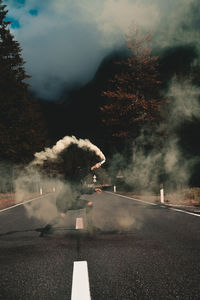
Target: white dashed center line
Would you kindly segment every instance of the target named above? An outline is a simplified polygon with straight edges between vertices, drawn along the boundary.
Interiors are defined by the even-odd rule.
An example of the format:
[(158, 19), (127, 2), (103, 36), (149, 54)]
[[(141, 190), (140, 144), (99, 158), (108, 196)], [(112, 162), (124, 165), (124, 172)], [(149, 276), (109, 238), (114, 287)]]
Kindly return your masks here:
[(87, 261), (75, 261), (74, 264), (73, 270), (72, 289), (71, 296), (71, 300), (91, 300), (89, 283), (89, 279), (88, 270)]
[(76, 218), (76, 229), (80, 230), (78, 229), (84, 229), (83, 218)]

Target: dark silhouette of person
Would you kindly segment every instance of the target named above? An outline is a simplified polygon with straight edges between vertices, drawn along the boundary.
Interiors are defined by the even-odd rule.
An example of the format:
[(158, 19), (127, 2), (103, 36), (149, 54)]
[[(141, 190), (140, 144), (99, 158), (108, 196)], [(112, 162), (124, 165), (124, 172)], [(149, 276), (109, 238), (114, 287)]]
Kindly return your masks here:
[(91, 194), (94, 192), (101, 192), (100, 188), (90, 187), (84, 184), (84, 180), (87, 175), (92, 174), (93, 170), (101, 166), (101, 162), (98, 162), (90, 168), (82, 168), (79, 166), (77, 166), (74, 173), (71, 178), (70, 182), (66, 182), (61, 190), (56, 197), (56, 205), (59, 216), (52, 220), (51, 224), (47, 224), (41, 232), (40, 236), (42, 237), (45, 233), (47, 234), (52, 231), (52, 227), (58, 223), (60, 217), (64, 217), (68, 210), (76, 210), (86, 208), (86, 213), (88, 213), (92, 207), (92, 202), (90, 201), (84, 200), (80, 197), (84, 194)]
[(82, 168), (78, 165), (69, 183), (65, 185), (59, 193), (56, 198), (56, 205), (58, 212), (62, 215), (60, 216), (64, 216), (68, 210), (79, 209), (83, 208), (85, 207), (83, 206), (87, 204), (86, 201), (81, 199), (81, 195), (86, 194), (91, 194), (96, 191), (98, 191), (99, 190), (88, 186), (84, 184), (84, 179), (95, 169), (100, 167), (102, 163), (98, 163), (89, 168)]

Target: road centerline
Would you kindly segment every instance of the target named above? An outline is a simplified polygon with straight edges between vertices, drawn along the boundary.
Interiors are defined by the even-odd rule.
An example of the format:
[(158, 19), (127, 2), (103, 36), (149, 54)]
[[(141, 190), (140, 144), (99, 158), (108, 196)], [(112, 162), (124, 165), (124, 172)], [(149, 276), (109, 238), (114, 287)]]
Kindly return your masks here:
[(76, 229), (81, 230), (79, 229), (84, 229), (84, 227), (83, 218), (81, 217), (77, 218), (76, 219)]
[(87, 261), (75, 261), (74, 263), (73, 270), (72, 287), (71, 296), (71, 300), (91, 300), (90, 291), (89, 281), (88, 268)]

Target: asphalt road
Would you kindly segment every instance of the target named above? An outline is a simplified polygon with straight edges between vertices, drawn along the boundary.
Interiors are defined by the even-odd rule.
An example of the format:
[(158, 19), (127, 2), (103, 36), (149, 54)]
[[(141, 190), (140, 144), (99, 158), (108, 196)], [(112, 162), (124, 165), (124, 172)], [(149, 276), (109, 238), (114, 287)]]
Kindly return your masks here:
[[(87, 261), (88, 267), (90, 291), (92, 300), (115, 299), (189, 299), (193, 300), (200, 299), (200, 217), (179, 212), (157, 205), (152, 205), (128, 199), (104, 191), (101, 195), (95, 194), (84, 197), (94, 201), (94, 208), (91, 215), (87, 216), (84, 210), (73, 212), (69, 212), (66, 216), (55, 223), (53, 231), (43, 237), (40, 234), (48, 219), (48, 213), (53, 215), (53, 210), (55, 199), (51, 196), (28, 203), (26, 209), (23, 205), (0, 213), (0, 299), (21, 299), (26, 300), (39, 299), (71, 299), (73, 262), (78, 261)], [(75, 226), (77, 217), (83, 218), (84, 230), (76, 230)], [(34, 217), (42, 207), (38, 218)]]

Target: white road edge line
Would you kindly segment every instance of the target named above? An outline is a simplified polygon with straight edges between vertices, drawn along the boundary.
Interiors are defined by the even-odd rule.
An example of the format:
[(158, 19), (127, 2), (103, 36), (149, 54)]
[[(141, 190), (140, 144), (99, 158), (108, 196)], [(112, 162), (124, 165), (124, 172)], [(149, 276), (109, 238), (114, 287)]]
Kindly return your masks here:
[(28, 200), (17, 204), (6, 208), (1, 210), (0, 209), (0, 213), (6, 211), (17, 207), (25, 204), (36, 200), (42, 198), (43, 198), (53, 193), (49, 193), (45, 195), (44, 195), (34, 198)]
[(71, 296), (71, 300), (91, 300), (90, 292), (89, 279), (88, 270), (87, 261), (75, 261), (74, 263), (73, 270), (72, 287)]
[(157, 206), (157, 204), (150, 202), (149, 202), (142, 200), (130, 197), (115, 193), (106, 191), (106, 193), (110, 193), (114, 195), (116, 195), (120, 197), (126, 198), (132, 200), (140, 202), (151, 205)]
[(200, 217), (200, 214), (198, 214), (186, 211), (174, 208), (170, 207), (169, 209), (171, 209), (171, 210), (183, 213), (195, 216)]
[[(152, 205), (156, 205), (157, 206), (158, 204), (153, 203), (138, 199), (129, 197), (115, 193), (106, 191), (106, 193), (110, 193), (116, 195), (120, 197), (122, 197), (133, 200), (140, 202), (142, 202), (146, 204)], [(169, 209), (179, 212), (180, 212), (191, 215), (195, 216), (200, 217), (200, 214), (197, 214), (190, 212), (178, 209), (170, 207), (169, 208)], [(161, 208), (164, 208), (162, 205)]]

